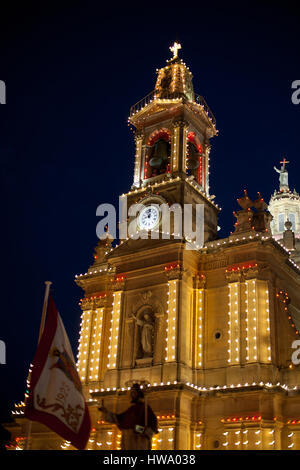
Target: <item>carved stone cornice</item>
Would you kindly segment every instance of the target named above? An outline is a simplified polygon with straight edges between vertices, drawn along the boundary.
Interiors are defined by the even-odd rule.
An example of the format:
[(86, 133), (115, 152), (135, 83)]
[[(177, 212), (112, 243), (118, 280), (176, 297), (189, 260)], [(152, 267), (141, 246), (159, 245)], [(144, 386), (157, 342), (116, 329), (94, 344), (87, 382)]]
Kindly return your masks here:
[(168, 281), (175, 280), (181, 280), (186, 270), (179, 265), (177, 263), (176, 265), (172, 265), (168, 266), (165, 267), (165, 271)]
[(110, 286), (113, 291), (121, 291), (125, 290), (126, 281), (126, 277), (122, 275), (120, 275), (111, 280), (111, 284)]
[(232, 265), (225, 270), (225, 277), (228, 282), (243, 282), (246, 280), (262, 277), (262, 272), (267, 273), (268, 269), (268, 265), (265, 263), (261, 263), (252, 262), (248, 263), (239, 263), (235, 265)]
[(226, 279), (228, 283), (235, 282), (243, 282), (244, 280), (244, 276), (242, 272), (227, 272), (226, 270), (225, 275)]
[(189, 126), (189, 123), (183, 119), (182, 118), (178, 118), (176, 119), (172, 122), (173, 126), (174, 127), (178, 127), (183, 129), (184, 128)]
[(205, 260), (201, 265), (201, 268), (205, 270), (206, 271), (213, 270), (217, 269), (224, 268), (227, 266), (228, 266), (228, 258), (218, 256), (214, 256), (214, 257), (210, 255), (209, 258), (209, 260)]
[(101, 308), (105, 307), (107, 299), (107, 294), (102, 294), (104, 295), (98, 295), (82, 298), (80, 304), (81, 308), (83, 311), (88, 310), (93, 310), (97, 308)]

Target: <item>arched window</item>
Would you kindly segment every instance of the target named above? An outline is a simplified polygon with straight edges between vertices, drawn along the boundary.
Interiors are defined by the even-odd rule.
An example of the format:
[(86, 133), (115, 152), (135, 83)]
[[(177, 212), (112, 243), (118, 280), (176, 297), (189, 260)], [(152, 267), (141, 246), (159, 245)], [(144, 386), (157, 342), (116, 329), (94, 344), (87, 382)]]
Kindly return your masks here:
[(284, 224), (285, 224), (284, 215), (283, 213), (282, 213), (278, 215), (278, 231), (280, 232), (284, 232), (285, 229)]
[(292, 224), (292, 231), (294, 231), (295, 233), (296, 229), (296, 221), (295, 214), (293, 213), (289, 213), (289, 220)]
[(193, 175), (199, 184), (204, 185), (204, 163), (202, 147), (199, 141), (194, 132), (189, 132), (187, 138), (188, 142), (187, 149), (186, 168), (187, 174)]
[(170, 171), (170, 158), (171, 152), (170, 135), (170, 131), (167, 129), (160, 129), (151, 134), (148, 140), (144, 166), (144, 179), (150, 178)]

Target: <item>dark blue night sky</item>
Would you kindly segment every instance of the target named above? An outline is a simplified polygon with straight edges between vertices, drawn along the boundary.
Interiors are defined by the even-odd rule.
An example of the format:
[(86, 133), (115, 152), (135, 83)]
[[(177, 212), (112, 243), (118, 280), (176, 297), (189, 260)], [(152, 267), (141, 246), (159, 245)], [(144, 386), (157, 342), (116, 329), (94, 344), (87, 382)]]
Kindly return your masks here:
[(285, 156), (289, 161), (290, 188), (300, 190), (300, 105), (292, 104), (292, 82), (300, 78), (299, 52), (300, 48), (299, 21), (300, 15), (294, 2), (216, 2), (164, 3), (126, 2), (122, 6), (108, 2), (109, 7), (98, 1), (63, 1), (58, 4), (54, 2), (18, 2), (4, 10), (1, 5), (0, 56), (0, 79), (5, 81), (7, 89), (7, 104), (0, 107), (1, 220), (1, 263), (2, 285), (0, 339), (6, 342), (8, 364), (0, 366), (0, 420), (7, 420), (14, 403), (23, 400), (28, 367), (35, 352), (42, 306), (45, 280), (53, 281), (52, 293), (62, 317), (76, 356), (80, 317), (79, 301), (83, 293), (74, 281), (75, 274), (85, 273), (93, 260), (92, 256), (96, 242), (96, 207), (103, 202), (117, 204), (119, 194), (126, 193), (132, 184), (134, 155), (133, 135), (126, 124), (130, 107), (154, 89), (157, 68), (163, 67), (170, 56), (169, 46), (177, 39), (183, 45), (180, 54), (194, 75), (194, 90), (205, 98), (216, 118), (219, 135), (212, 140), (211, 163), (211, 190), (222, 209), (220, 217), (221, 237), (229, 235), (235, 221), (232, 211), (238, 209), (236, 201), (246, 187), (251, 198), (256, 198), (258, 190), (267, 201), (278, 184), (278, 176), (272, 168)]

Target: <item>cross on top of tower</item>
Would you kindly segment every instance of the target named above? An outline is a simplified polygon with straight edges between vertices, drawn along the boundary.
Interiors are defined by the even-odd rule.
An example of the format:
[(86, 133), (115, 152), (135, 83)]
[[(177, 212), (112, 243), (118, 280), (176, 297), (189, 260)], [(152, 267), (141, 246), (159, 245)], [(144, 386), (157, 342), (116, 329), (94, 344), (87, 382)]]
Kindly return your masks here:
[(172, 53), (173, 51), (173, 58), (177, 58), (178, 56), (178, 50), (180, 50), (182, 48), (180, 43), (174, 42), (173, 46), (172, 46), (169, 48)]
[(279, 163), (283, 164), (283, 170), (285, 170), (285, 165), (289, 163), (291, 163), (285, 159), (285, 157), (282, 159), (284, 160)]

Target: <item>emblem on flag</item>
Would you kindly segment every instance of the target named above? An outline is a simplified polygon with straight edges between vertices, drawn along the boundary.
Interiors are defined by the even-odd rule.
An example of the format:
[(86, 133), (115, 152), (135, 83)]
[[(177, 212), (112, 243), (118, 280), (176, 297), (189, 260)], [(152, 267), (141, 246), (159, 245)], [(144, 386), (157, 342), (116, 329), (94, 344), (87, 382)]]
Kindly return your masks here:
[(67, 376), (69, 380), (71, 380), (76, 388), (79, 392), (82, 392), (82, 387), (74, 362), (69, 356), (65, 349), (62, 350), (64, 351), (60, 351), (56, 347), (53, 352), (53, 356), (58, 357), (58, 361), (50, 368), (54, 368), (56, 367), (63, 371), (66, 376)]

